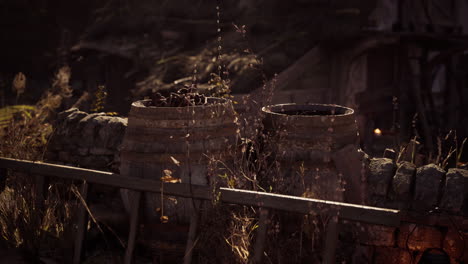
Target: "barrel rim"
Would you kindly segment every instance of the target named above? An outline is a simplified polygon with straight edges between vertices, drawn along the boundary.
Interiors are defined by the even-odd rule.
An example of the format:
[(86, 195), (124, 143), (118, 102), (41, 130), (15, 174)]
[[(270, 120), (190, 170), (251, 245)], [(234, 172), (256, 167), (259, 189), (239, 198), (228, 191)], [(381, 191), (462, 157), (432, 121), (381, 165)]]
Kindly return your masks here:
[[(351, 116), (354, 114), (354, 110), (351, 108), (339, 105), (333, 104), (301, 104), (291, 103), (288, 103), (284, 104), (275, 104), (262, 107), (262, 112), (278, 116), (285, 117), (291, 117), (310, 118), (333, 117), (340, 117)], [(293, 107), (294, 110), (294, 106), (299, 107), (308, 107), (312, 106), (321, 107), (325, 109), (329, 108), (329, 109), (333, 108), (337, 109), (344, 110), (344, 114), (324, 115), (296, 115), (288, 114), (277, 112), (276, 113), (274, 109), (284, 107)], [(301, 109), (296, 109), (299, 110)]]
[(225, 98), (217, 97), (207, 97), (207, 102), (211, 100), (211, 102), (204, 105), (186, 106), (179, 107), (165, 106), (151, 106), (145, 105), (150, 102), (151, 102), (151, 99), (145, 99), (136, 101), (131, 104), (132, 107), (142, 108), (157, 109), (172, 109), (176, 111), (179, 110), (193, 109), (195, 108), (199, 109), (208, 107), (225, 105), (230, 103), (230, 100)]

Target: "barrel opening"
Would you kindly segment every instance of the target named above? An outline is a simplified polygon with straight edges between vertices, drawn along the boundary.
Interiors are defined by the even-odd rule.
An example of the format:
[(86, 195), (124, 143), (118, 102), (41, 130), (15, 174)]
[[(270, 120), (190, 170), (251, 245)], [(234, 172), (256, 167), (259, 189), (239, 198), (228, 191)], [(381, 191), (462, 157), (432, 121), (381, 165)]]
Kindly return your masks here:
[(327, 116), (346, 115), (353, 114), (353, 110), (345, 107), (334, 105), (313, 104), (307, 105), (285, 104), (278, 105), (266, 106), (263, 110), (270, 113), (285, 115), (298, 116), (296, 115), (303, 116)]
[(131, 103), (135, 107), (139, 107), (158, 108), (187, 108), (200, 107), (216, 105), (227, 103), (227, 100), (223, 98), (209, 97), (206, 98), (206, 103), (202, 105), (192, 106), (185, 106), (180, 107), (172, 106), (162, 106), (164, 107), (159, 106), (157, 107), (152, 105), (152, 100), (150, 99), (141, 100)]
[(338, 113), (332, 110), (321, 111), (317, 110), (290, 110), (292, 111), (287, 111), (277, 112), (279, 113), (287, 115), (302, 115), (321, 116), (326, 116), (340, 114), (344, 114), (344, 112), (340, 113), (338, 111)]

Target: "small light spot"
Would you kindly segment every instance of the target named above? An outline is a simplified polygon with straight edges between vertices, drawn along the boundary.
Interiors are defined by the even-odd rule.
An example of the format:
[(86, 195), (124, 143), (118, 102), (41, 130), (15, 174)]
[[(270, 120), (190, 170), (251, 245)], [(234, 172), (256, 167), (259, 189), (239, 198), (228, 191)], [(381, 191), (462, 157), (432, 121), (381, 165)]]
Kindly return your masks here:
[(377, 136), (381, 136), (382, 135), (382, 131), (378, 128), (374, 129), (374, 135)]

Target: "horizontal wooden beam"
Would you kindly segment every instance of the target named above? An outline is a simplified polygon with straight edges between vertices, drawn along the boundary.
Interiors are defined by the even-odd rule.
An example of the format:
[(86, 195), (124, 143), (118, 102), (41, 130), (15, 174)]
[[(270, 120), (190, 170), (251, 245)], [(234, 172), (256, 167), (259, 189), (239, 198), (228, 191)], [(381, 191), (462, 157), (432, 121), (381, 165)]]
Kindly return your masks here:
[[(321, 212), (332, 213), (338, 213), (340, 218), (350, 220), (383, 225), (394, 226), (398, 226), (400, 222), (400, 212), (397, 210), (388, 209), (352, 204), (293, 196), (227, 188), (220, 188), (216, 190), (209, 186), (192, 185), (183, 183), (172, 184), (170, 183), (164, 183), (164, 194), (182, 197), (191, 197), (197, 199), (210, 200), (214, 197), (219, 197), (219, 201), (226, 203), (247, 205), (274, 209), (307, 214), (312, 214)], [(32, 174), (46, 175), (75, 180), (84, 180), (90, 183), (100, 184), (139, 191), (159, 193), (161, 189), (162, 182), (158, 180), (146, 179), (124, 176), (113, 173), (53, 164), (20, 160), (5, 158), (0, 158), (0, 168), (8, 168)]]
[(360, 205), (316, 199), (293, 196), (278, 194), (252, 191), (235, 189), (220, 188), (222, 201), (228, 203), (249, 205), (254, 206), (281, 210), (307, 214), (314, 214), (320, 212), (324, 212), (332, 214), (338, 213), (340, 218), (356, 221), (392, 226), (398, 226), (400, 221), (399, 211), (397, 210)]
[(468, 222), (465, 217), (444, 212), (440, 212), (428, 213), (412, 211), (401, 211), (400, 214), (402, 223), (403, 222), (415, 223), (417, 224), (435, 226), (442, 226), (450, 228), (454, 228), (460, 230), (468, 230)]
[[(124, 176), (110, 172), (101, 171), (81, 168), (54, 164), (4, 158), (0, 158), (0, 168), (8, 168), (32, 174), (38, 174), (52, 176), (74, 180), (85, 180), (90, 183), (100, 184), (139, 191), (152, 192), (159, 193), (161, 188), (161, 181), (157, 180), (139, 178)], [(166, 183), (164, 186), (164, 194), (185, 197), (193, 197), (199, 199), (210, 200), (212, 197), (212, 189), (207, 186), (194, 185), (184, 184), (174, 184)]]

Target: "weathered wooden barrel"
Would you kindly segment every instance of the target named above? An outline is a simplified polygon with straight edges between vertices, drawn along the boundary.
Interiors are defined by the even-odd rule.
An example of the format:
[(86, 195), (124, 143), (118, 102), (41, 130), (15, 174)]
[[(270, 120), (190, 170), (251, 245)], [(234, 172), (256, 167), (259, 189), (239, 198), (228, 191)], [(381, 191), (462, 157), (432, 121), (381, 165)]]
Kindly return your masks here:
[(288, 194), (314, 198), (339, 201), (343, 201), (343, 179), (337, 171), (332, 158), (334, 153), (351, 144), (357, 147), (358, 141), (357, 127), (353, 110), (344, 106), (317, 104), (300, 105), (294, 104), (280, 104), (263, 107), (262, 111), (264, 115), (263, 124), (268, 143), (265, 149), (272, 152), (274, 161), (279, 163), (279, 173), (275, 182), (275, 187), (280, 191)]
[[(128, 125), (122, 144), (120, 173), (127, 176), (144, 178), (159, 179), (164, 175), (164, 170), (172, 171), (172, 176), (180, 179), (182, 183), (189, 183), (199, 185), (207, 185), (211, 182), (208, 178), (208, 157), (225, 160), (236, 140), (236, 134), (235, 113), (231, 101), (220, 98), (208, 98), (206, 105), (183, 107), (158, 107), (150, 106), (150, 100), (137, 101), (132, 104), (128, 119)], [(153, 221), (160, 217), (162, 213), (169, 217), (169, 221), (173, 223), (188, 223), (191, 209), (191, 198), (178, 198), (165, 195), (162, 202), (160, 194), (152, 194), (146, 193), (144, 199), (145, 221)], [(123, 192), (124, 203), (128, 196)]]

